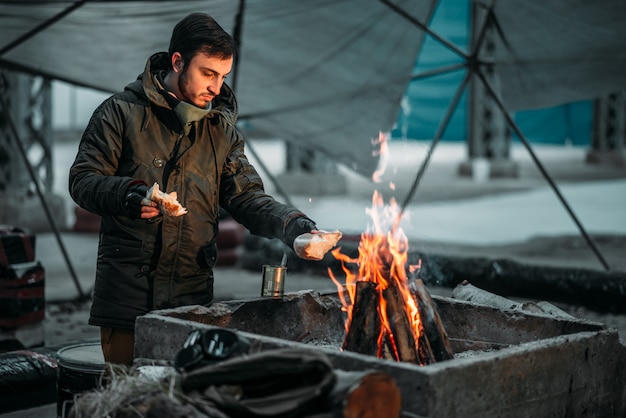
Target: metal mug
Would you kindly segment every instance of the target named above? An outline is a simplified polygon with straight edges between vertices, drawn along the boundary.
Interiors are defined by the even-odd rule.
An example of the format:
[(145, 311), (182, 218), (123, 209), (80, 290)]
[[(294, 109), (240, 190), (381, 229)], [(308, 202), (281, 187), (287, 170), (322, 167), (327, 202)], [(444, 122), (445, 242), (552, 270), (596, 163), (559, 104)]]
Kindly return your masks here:
[(279, 299), (283, 297), (284, 291), (284, 286), (287, 267), (283, 266), (263, 265), (262, 268), (262, 282), (261, 297), (271, 297), (275, 299)]

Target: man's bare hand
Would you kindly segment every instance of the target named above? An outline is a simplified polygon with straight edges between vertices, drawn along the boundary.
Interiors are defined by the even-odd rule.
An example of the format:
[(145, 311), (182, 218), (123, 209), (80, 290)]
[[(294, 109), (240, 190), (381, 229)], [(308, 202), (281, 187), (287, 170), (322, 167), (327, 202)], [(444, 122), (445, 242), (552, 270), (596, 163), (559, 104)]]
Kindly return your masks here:
[(141, 212), (140, 219), (150, 219), (160, 214), (160, 211), (156, 202), (146, 198), (143, 198), (141, 202)]

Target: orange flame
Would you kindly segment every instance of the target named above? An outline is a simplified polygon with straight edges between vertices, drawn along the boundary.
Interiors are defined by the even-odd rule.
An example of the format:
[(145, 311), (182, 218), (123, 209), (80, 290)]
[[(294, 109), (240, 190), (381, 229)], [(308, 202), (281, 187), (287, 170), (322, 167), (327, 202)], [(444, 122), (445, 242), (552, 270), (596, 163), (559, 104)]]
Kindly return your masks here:
[[(388, 342), (396, 360), (400, 360), (396, 343), (387, 313), (386, 302), (383, 296), (383, 291), (392, 285), (399, 290), (417, 349), (421, 327), (418, 305), (410, 290), (406, 269), (408, 258), (408, 240), (399, 224), (401, 211), (395, 200), (391, 200), (389, 205), (384, 205), (382, 195), (378, 192), (374, 192), (372, 208), (367, 210), (373, 221), (366, 233), (362, 234), (358, 250), (358, 259), (351, 258), (341, 253), (339, 248), (332, 251), (333, 256), (341, 262), (343, 271), (346, 276), (345, 286), (341, 284), (329, 268), (328, 272), (330, 277), (337, 286), (343, 307), (343, 311), (347, 312), (347, 319), (345, 324), (346, 332), (350, 330), (353, 308), (356, 295), (356, 283), (360, 281), (368, 281), (376, 284), (376, 290), (378, 294), (379, 305), (377, 309), (381, 324), (380, 333), (377, 338), (378, 342), (378, 357), (382, 357), (384, 341)], [(354, 273), (347, 265), (354, 264), (358, 265), (358, 272)], [(410, 266), (409, 270), (413, 272), (418, 266)], [(349, 301), (345, 298), (347, 293)]]

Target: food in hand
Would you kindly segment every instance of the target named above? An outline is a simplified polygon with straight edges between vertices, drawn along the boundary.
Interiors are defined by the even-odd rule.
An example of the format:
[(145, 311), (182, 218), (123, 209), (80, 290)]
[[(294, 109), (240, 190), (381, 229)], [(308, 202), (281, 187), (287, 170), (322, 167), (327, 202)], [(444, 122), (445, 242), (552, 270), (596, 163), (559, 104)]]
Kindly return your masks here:
[(180, 216), (188, 213), (187, 209), (182, 206), (178, 201), (176, 192), (166, 193), (160, 190), (158, 183), (155, 182), (153, 186), (147, 191), (147, 198), (156, 202), (163, 213), (170, 216)]
[(306, 233), (296, 237), (293, 244), (294, 250), (299, 257), (309, 260), (322, 260), (325, 254), (330, 250), (336, 246), (337, 242), (341, 239), (342, 235), (340, 231), (329, 232), (325, 231), (320, 231), (317, 233)]

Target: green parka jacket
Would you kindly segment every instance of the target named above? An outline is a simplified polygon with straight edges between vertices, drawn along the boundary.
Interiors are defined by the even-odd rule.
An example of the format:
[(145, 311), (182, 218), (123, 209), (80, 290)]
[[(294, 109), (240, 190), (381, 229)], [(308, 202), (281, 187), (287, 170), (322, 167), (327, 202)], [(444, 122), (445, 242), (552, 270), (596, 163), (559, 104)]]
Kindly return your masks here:
[[(166, 100), (155, 75), (168, 69), (166, 53), (157, 53), (149, 59), (143, 74), (119, 93), (104, 101), (95, 111), (82, 137), (76, 158), (70, 170), (69, 181), (70, 195), (79, 206), (102, 217), (97, 262), (95, 285), (89, 323), (93, 325), (126, 328), (133, 328), (136, 317), (152, 310), (195, 304), (207, 305), (213, 298), (213, 269), (217, 256), (216, 241), (220, 205), (253, 234), (280, 239), (290, 246), (296, 234), (308, 232), (315, 226), (303, 213), (292, 207), (278, 202), (264, 192), (262, 180), (245, 155), (243, 139), (236, 129), (237, 103), (232, 91), (224, 84), (219, 96), (214, 99), (212, 109), (204, 118), (188, 127), (188, 136), (178, 117)], [(151, 187), (156, 181), (165, 192), (176, 191), (180, 202), (189, 212), (178, 217), (160, 216), (151, 220), (131, 219), (124, 206), (126, 193), (130, 185), (139, 180)], [(177, 159), (172, 156), (176, 141), (180, 141)], [(167, 182), (162, 183), (168, 170)]]

